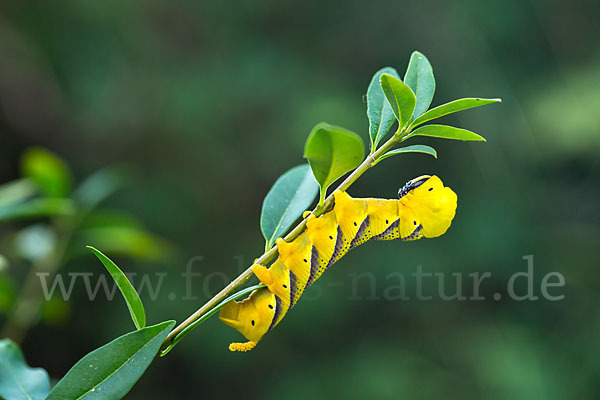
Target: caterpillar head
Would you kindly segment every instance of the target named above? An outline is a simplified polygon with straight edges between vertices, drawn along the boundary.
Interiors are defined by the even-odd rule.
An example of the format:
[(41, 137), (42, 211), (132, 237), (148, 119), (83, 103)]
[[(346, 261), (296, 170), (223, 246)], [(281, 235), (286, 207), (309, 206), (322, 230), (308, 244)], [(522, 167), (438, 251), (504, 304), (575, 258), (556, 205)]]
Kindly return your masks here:
[(455, 214), (457, 205), (457, 195), (449, 188), (444, 186), (441, 180), (436, 176), (423, 175), (408, 182), (399, 190), (398, 195), (400, 199), (400, 207), (405, 209), (403, 215), (410, 215), (410, 218), (415, 225), (420, 224), (422, 236), (430, 238), (440, 236), (448, 229)]
[(273, 320), (275, 314), (276, 304), (275, 296), (269, 292), (265, 287), (252, 292), (249, 297), (240, 302), (232, 301), (228, 303), (221, 309), (219, 317), (224, 323), (236, 329), (245, 337), (250, 341), (246, 343), (233, 343), (229, 346), (231, 351), (247, 351), (252, 349), (267, 332)]

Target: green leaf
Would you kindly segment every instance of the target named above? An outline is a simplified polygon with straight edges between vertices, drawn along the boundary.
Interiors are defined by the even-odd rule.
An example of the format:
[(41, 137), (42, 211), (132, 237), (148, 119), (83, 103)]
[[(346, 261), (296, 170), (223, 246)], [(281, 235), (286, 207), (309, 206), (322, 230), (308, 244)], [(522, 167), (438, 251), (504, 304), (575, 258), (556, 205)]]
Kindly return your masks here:
[(290, 169), (279, 178), (272, 187), (266, 196), (263, 203), (260, 221), (260, 225), (262, 233), (266, 241), (266, 248), (270, 249), (275, 240), (284, 234), (295, 220), (311, 205), (318, 191), (319, 187), (312, 174), (309, 165), (303, 164)]
[(117, 227), (144, 229), (143, 224), (137, 219), (129, 213), (120, 210), (108, 209), (103, 208), (90, 211), (89, 213), (86, 213), (79, 226), (81, 229), (98, 228), (104, 228), (108, 227), (110, 228)]
[(381, 77), (381, 88), (391, 106), (400, 128), (403, 128), (410, 120), (414, 111), (416, 98), (412, 90), (399, 79), (387, 74), (383, 74)]
[(50, 389), (50, 384), (48, 375), (46, 371), (40, 368), (32, 368), (28, 367), (20, 350), (17, 345), (7, 338), (0, 340), (0, 398), (11, 400), (41, 400), (45, 399)]
[(72, 201), (68, 199), (50, 198), (39, 198), (20, 203), (13, 203), (0, 207), (0, 221), (36, 218), (55, 215), (73, 215), (75, 212), (75, 208)]
[(2, 207), (9, 204), (23, 201), (34, 194), (36, 190), (36, 186), (28, 179), (22, 179), (0, 185), (0, 207)]
[(501, 99), (493, 99), (471, 98), (462, 98), (436, 107), (428, 111), (412, 122), (410, 126), (415, 127), (429, 121), (446, 115), (464, 110), (489, 104), (501, 102)]
[(123, 186), (128, 179), (128, 175), (127, 171), (120, 167), (109, 166), (91, 174), (78, 186), (74, 193), (74, 197), (81, 205), (87, 209), (92, 209), (106, 198)]
[(386, 135), (396, 119), (388, 101), (386, 101), (384, 93), (381, 87), (380, 80), (382, 74), (386, 73), (399, 79), (399, 75), (395, 69), (390, 67), (385, 67), (375, 73), (368, 87), (367, 94), (367, 114), (369, 121), (369, 133), (371, 145), (371, 152), (374, 152), (378, 144)]
[(162, 323), (126, 334), (86, 355), (72, 367), (69, 371), (57, 384), (49, 394), (47, 400), (83, 399), (88, 400), (115, 400), (123, 398), (142, 375), (157, 353), (163, 341), (174, 326), (175, 321), (167, 321)]
[(138, 259), (167, 262), (171, 261), (177, 250), (172, 244), (148, 231), (139, 220), (127, 213), (120, 211), (101, 209), (95, 209), (86, 213), (77, 230), (72, 237), (65, 256), (65, 260), (70, 260), (74, 258), (87, 255), (89, 251), (84, 247), (88, 244), (93, 243), (95, 247), (100, 248), (107, 254), (130, 257)]
[[(5, 256), (1, 254), (0, 255), (0, 273), (1, 273), (7, 269), (9, 265), (9, 263)], [(0, 276), (1, 278), (1, 274)]]
[(106, 226), (94, 228), (79, 229), (73, 236), (72, 243), (69, 247), (68, 256), (73, 257), (80, 256), (86, 253), (81, 251), (85, 245), (91, 243), (98, 248), (102, 248), (104, 252), (116, 255), (136, 258), (153, 261), (167, 261), (175, 254), (175, 250), (172, 244), (161, 238), (156, 236), (149, 232), (142, 226), (137, 227), (133, 226)]
[(16, 285), (10, 277), (2, 273), (1, 271), (6, 268), (6, 264), (8, 264), (8, 262), (4, 256), (0, 254), (0, 310), (0, 314), (5, 313), (10, 310), (13, 305), (17, 292)]
[(384, 159), (398, 154), (409, 153), (421, 153), (428, 154), (437, 159), (437, 153), (435, 149), (429, 146), (423, 145), (412, 145), (392, 150), (386, 153), (377, 159), (373, 164), (374, 165), (378, 163)]
[(42, 148), (35, 147), (27, 149), (21, 160), (21, 168), (23, 176), (29, 178), (38, 185), (39, 189), (45, 196), (52, 197), (67, 197), (71, 191), (72, 178), (70, 170), (64, 161), (52, 152)]
[(305, 144), (304, 156), (308, 161), (311, 167), (313, 173), (320, 187), (320, 200), (319, 205), (323, 204), (327, 188), (335, 181), (349, 171), (357, 167), (361, 162), (364, 156), (364, 146), (360, 137), (355, 133), (336, 126), (330, 125), (326, 123), (319, 123), (312, 130)]
[(101, 252), (93, 247), (87, 246), (100, 260), (104, 265), (115, 281), (125, 300), (134, 323), (137, 329), (141, 329), (145, 327), (146, 321), (146, 317), (144, 307), (138, 293), (118, 266)]
[(416, 104), (413, 117), (416, 118), (423, 114), (428, 108), (433, 98), (435, 90), (435, 79), (433, 73), (432, 67), (427, 58), (421, 53), (417, 51), (414, 51), (411, 56), (407, 70), (404, 79), (404, 83), (410, 87), (416, 96)]
[(446, 125), (436, 125), (432, 124), (423, 126), (413, 131), (402, 140), (406, 140), (414, 136), (424, 136), (458, 140), (469, 141), (485, 141), (485, 138), (471, 131)]
[(49, 326), (65, 326), (72, 312), (71, 303), (60, 296), (55, 295), (42, 303), (40, 315), (40, 320), (45, 324)]

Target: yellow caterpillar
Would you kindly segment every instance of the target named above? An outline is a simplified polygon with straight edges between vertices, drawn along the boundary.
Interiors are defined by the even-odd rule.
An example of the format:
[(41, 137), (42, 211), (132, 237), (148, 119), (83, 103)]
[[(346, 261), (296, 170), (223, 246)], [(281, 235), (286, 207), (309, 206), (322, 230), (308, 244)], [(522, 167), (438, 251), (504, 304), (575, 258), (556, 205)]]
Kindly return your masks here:
[(241, 302), (232, 301), (221, 309), (220, 318), (224, 323), (236, 329), (250, 341), (243, 343), (233, 343), (228, 347), (232, 351), (248, 351), (255, 347), (264, 335), (277, 325), (300, 298), (304, 290), (317, 280), (326, 269), (342, 257), (351, 249), (370, 240), (415, 240), (425, 237), (430, 238), (440, 236), (448, 229), (455, 214), (457, 203), (457, 196), (449, 187), (444, 187), (442, 181), (436, 176), (422, 176), (409, 181), (398, 193), (399, 200), (377, 199), (356, 199), (341, 191), (334, 193), (335, 202), (332, 210), (318, 217), (310, 216), (304, 232), (289, 243), (281, 239), (276, 241), (279, 255), (269, 268), (255, 263), (251, 269), (265, 287), (254, 291), (249, 297)]

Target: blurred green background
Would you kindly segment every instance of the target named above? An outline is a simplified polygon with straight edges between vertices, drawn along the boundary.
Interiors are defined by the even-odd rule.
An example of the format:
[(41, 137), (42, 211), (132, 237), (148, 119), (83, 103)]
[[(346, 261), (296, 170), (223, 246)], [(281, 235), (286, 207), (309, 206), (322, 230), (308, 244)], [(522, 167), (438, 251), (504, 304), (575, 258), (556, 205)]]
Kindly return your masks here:
[[(262, 198), (282, 172), (302, 162), (303, 142), (314, 124), (323, 120), (361, 133), (368, 143), (366, 107), (362, 97), (375, 70), (391, 65), (403, 73), (414, 48), (425, 53), (433, 65), (438, 85), (433, 106), (461, 97), (501, 97), (504, 103), (466, 112), (442, 120), (486, 136), (487, 144), (421, 139), (439, 151), (438, 161), (418, 153), (390, 159), (368, 172), (349, 191), (354, 196), (392, 197), (406, 180), (425, 173), (436, 173), (459, 194), (459, 208), (452, 227), (443, 238), (407, 243), (372, 243), (349, 254), (316, 285), (280, 326), (248, 354), (229, 353), (227, 345), (241, 336), (214, 318), (188, 336), (166, 358), (157, 360), (126, 398), (133, 399), (166, 398), (328, 399), (332, 398), (423, 399), (592, 399), (600, 397), (600, 364), (598, 296), (600, 139), (600, 2), (588, 0), (425, 1), (170, 2), (74, 1), (11, 1), (0, 4), (0, 183), (18, 179), (22, 154), (31, 146), (46, 147), (72, 168), (75, 184), (108, 165), (127, 171), (125, 185), (106, 199), (88, 228), (108, 227), (104, 235), (74, 235), (62, 272), (102, 272), (102, 265), (82, 247), (89, 243), (103, 250), (129, 272), (167, 275), (155, 301), (142, 292), (150, 323), (173, 318), (181, 321), (224, 285), (223, 273), (231, 279), (261, 253), (264, 245), (258, 224)], [(29, 365), (45, 367), (53, 378), (59, 378), (84, 354), (133, 328), (121, 298), (88, 300), (81, 280), (68, 303), (56, 298), (45, 304), (22, 344)], [(426, 272), (444, 272), (450, 294), (452, 273), (464, 273), (463, 291), (468, 294), (472, 285), (466, 274), (491, 272), (493, 277), (481, 284), (485, 301), (393, 301), (370, 299), (370, 283), (364, 278), (353, 288), (351, 274), (373, 271), (378, 298), (389, 283), (387, 275), (399, 271), (409, 277), (420, 264)], [(0, 225), (1, 325), (33, 261), (13, 248), (24, 229), (48, 222), (43, 218)], [(567, 284), (550, 292), (566, 296), (560, 301), (493, 300), (492, 293), (505, 293), (510, 276), (527, 268), (522, 256), (534, 255), (536, 295), (543, 275), (553, 271), (563, 274)], [(196, 301), (182, 300), (187, 288), (181, 274), (192, 257), (203, 256), (192, 267), (203, 276), (192, 280)], [(113, 236), (124, 225), (143, 238)], [(407, 279), (407, 294), (414, 294), (414, 280)], [(136, 251), (128, 251), (127, 240), (137, 243)], [(424, 292), (436, 294), (435, 282)], [(355, 289), (362, 300), (350, 300)]]

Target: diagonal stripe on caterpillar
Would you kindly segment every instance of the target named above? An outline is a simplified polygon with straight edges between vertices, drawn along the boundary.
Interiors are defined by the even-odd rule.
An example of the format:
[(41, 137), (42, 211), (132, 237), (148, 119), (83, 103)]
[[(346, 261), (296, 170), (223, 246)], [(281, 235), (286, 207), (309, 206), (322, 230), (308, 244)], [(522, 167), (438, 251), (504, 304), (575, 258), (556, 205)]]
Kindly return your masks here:
[(265, 287), (255, 291), (246, 299), (241, 302), (232, 301), (221, 309), (220, 318), (224, 323), (236, 329), (250, 341), (243, 343), (232, 343), (229, 348), (233, 351), (247, 351), (252, 349), (264, 335), (275, 327), (298, 301), (305, 289), (315, 282), (328, 268), (346, 254), (349, 250), (370, 240), (390, 240), (399, 239), (406, 241), (440, 236), (448, 229), (455, 214), (458, 196), (436, 176), (423, 175), (408, 182), (398, 193), (399, 200), (377, 199), (373, 198), (361, 199), (352, 198), (345, 192), (334, 192), (335, 203), (332, 210), (318, 217), (310, 216), (305, 231), (290, 243), (278, 238), (277, 245), (279, 256), (269, 268), (256, 263), (251, 269)]

